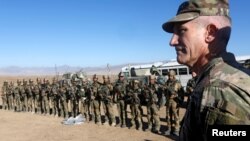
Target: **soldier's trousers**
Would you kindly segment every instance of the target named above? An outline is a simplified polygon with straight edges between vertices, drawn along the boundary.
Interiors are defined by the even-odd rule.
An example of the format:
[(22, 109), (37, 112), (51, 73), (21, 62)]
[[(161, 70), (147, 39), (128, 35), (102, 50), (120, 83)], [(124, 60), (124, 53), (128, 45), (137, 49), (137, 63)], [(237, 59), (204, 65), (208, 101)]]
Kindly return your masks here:
[[(103, 106), (106, 112), (106, 114), (108, 118), (109, 119), (110, 119), (111, 124), (116, 122), (115, 121), (115, 120), (113, 108), (113, 104), (111, 102), (105, 103), (103, 101), (104, 106)], [(106, 120), (105, 122), (107, 122)]]
[(105, 118), (105, 121), (103, 122), (107, 122), (108, 120), (108, 116), (107, 109), (106, 105), (103, 100), (100, 100), (100, 110), (102, 107)]
[(140, 108), (139, 109), (140, 105), (138, 104), (132, 104), (130, 105), (131, 113), (131, 128), (137, 127), (136, 126), (136, 122), (138, 122), (138, 129), (142, 127), (142, 122), (141, 117), (142, 119)]
[(8, 109), (10, 110), (14, 109), (14, 107), (13, 104), (14, 106), (13, 101), (13, 96), (11, 95), (7, 95), (7, 99)]
[(119, 116), (119, 124), (124, 125), (122, 126), (126, 126), (126, 119), (127, 113), (126, 108), (126, 104), (124, 100), (119, 100), (117, 103), (117, 108)]
[(8, 107), (7, 103), (7, 99), (5, 95), (2, 95), (2, 109), (5, 109), (5, 111)]
[(50, 114), (49, 104), (47, 96), (43, 96), (41, 100), (41, 107), (43, 114)]
[(153, 122), (155, 125), (155, 130), (158, 131), (159, 131), (160, 127), (160, 120), (159, 113), (159, 109), (158, 109), (156, 104), (148, 104), (147, 107), (147, 113), (148, 125), (148, 129), (151, 130), (152, 128)]
[(101, 121), (100, 107), (99, 102), (100, 104), (99, 100), (93, 100), (93, 104), (94, 112), (96, 123), (98, 123), (98, 125)]
[(22, 107), (21, 105), (22, 111), (27, 111), (27, 99), (26, 95), (22, 95), (21, 98), (21, 103)]
[(168, 128), (171, 129), (172, 125), (174, 125), (173, 127), (175, 131), (179, 131), (179, 121), (178, 110), (178, 106), (177, 102), (172, 99), (169, 99), (167, 104), (166, 105), (166, 117)]
[(59, 102), (60, 116), (62, 116), (66, 118), (68, 118), (68, 113), (69, 115), (68, 110), (67, 101), (63, 99), (60, 99)]
[(85, 116), (86, 120), (90, 120), (88, 118), (88, 105), (86, 101), (86, 99), (85, 101), (82, 97), (80, 100), (79, 98), (78, 105), (79, 109), (79, 113), (83, 114)]
[(21, 111), (21, 100), (19, 95), (15, 95), (15, 100), (14, 104), (15, 104), (16, 111)]
[(70, 99), (69, 101), (68, 99), (68, 110), (69, 114), (72, 114), (68, 116), (76, 116), (77, 114), (78, 109), (77, 111), (78, 108), (76, 100), (74, 100)]
[(33, 111), (37, 113), (41, 113), (40, 99), (39, 95), (35, 95), (34, 99), (33, 110)]
[[(32, 103), (33, 99), (30, 95), (30, 97), (27, 97), (27, 106), (26, 110), (30, 112), (32, 112), (33, 108), (32, 107)], [(34, 111), (33, 110), (33, 112), (34, 112)]]

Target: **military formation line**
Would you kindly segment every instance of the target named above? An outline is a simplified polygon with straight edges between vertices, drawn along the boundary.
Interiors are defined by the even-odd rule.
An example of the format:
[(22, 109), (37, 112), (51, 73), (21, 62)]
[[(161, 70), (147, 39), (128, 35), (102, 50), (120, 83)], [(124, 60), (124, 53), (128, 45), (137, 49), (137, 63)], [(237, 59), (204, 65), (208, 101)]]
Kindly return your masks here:
[[(2, 109), (8, 110), (12, 110), (16, 112), (31, 112), (35, 114), (53, 115), (53, 116), (66, 118), (70, 117), (74, 117), (81, 114), (86, 118), (86, 122), (93, 122), (99, 125), (104, 124), (117, 127), (126, 127), (139, 130), (150, 131), (160, 134), (170, 135), (171, 134), (178, 135), (179, 129), (179, 109), (182, 102), (183, 104), (184, 91), (180, 82), (175, 77), (175, 71), (169, 71), (168, 80), (163, 84), (158, 84), (155, 75), (150, 75), (148, 84), (144, 84), (137, 80), (126, 80), (123, 73), (119, 73), (117, 81), (111, 83), (110, 78), (106, 76), (101, 77), (103, 78), (102, 84), (99, 80), (98, 82), (98, 78), (95, 74), (90, 82), (88, 79), (68, 80), (59, 80), (53, 79), (51, 83), (49, 80), (37, 78), (36, 83), (32, 80), (22, 80), (24, 81), (17, 80), (16, 84), (5, 81), (2, 87)], [(159, 112), (162, 107), (166, 107), (166, 119), (168, 128), (161, 133), (160, 128), (161, 126)], [(143, 104), (146, 108), (147, 121), (146, 122), (142, 120), (143, 113), (142, 106)], [(131, 119), (128, 124), (128, 120), (127, 106), (130, 106), (130, 115)], [(115, 115), (113, 109), (117, 107), (118, 115)], [(145, 128), (143, 127), (143, 123), (147, 123)], [(103, 111), (104, 115), (101, 115), (101, 110)]]

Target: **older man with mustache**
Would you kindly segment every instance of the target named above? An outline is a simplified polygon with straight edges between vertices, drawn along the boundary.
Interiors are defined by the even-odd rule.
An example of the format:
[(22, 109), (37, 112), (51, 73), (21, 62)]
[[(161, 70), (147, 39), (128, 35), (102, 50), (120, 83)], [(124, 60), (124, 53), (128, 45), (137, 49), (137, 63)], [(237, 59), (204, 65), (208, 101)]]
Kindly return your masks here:
[(223, 125), (250, 125), (250, 78), (249, 76), (250, 72), (237, 63), (233, 54), (226, 51), (227, 44), (230, 38), (231, 26), (231, 19), (229, 15), (229, 7), (228, 0), (189, 0), (181, 4), (175, 17), (163, 24), (163, 28), (165, 31), (173, 34), (173, 35), (169, 45), (175, 48), (177, 56), (177, 61), (182, 64), (189, 66), (192, 70), (198, 74), (198, 78), (186, 112), (182, 124), (180, 132), (179, 139), (183, 141), (204, 141), (208, 140), (210, 126)]

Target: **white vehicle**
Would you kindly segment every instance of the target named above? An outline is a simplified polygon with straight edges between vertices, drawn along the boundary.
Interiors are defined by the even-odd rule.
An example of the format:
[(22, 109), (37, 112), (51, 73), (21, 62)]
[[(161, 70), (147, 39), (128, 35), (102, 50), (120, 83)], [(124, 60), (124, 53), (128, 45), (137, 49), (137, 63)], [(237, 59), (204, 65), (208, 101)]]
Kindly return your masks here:
[[(121, 71), (123, 72), (126, 77), (145, 76), (151, 75), (150, 70), (152, 67), (153, 66), (157, 67), (159, 74), (167, 77), (167, 75), (170, 70), (174, 70), (176, 73), (176, 77), (181, 83), (184, 88), (185, 88), (188, 81), (192, 76), (191, 77), (191, 72), (189, 68), (187, 66), (179, 64), (176, 60), (172, 60), (174, 61), (160, 62), (153, 63), (138, 65), (130, 65), (123, 67)], [(236, 59), (240, 64), (244, 65), (244, 63), (248, 60), (250, 60), (250, 55), (248, 56), (237, 56)]]

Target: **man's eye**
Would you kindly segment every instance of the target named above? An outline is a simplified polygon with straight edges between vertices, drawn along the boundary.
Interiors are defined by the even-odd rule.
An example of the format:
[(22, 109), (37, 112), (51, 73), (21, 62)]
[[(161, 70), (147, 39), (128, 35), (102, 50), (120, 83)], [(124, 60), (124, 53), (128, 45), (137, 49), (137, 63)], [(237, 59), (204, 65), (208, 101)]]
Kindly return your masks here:
[(179, 34), (183, 34), (188, 30), (184, 28), (180, 28), (178, 31)]

